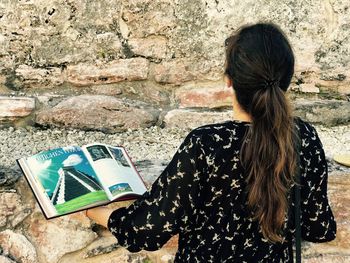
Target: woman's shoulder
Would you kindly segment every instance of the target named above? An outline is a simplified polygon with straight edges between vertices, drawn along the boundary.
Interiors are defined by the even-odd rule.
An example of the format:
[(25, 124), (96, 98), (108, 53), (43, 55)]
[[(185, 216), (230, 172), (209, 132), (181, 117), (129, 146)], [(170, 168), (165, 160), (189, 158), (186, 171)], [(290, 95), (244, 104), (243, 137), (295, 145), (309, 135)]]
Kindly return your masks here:
[(318, 133), (316, 129), (313, 125), (306, 121), (301, 119), (302, 118), (298, 118), (297, 123), (297, 127), (298, 127), (302, 145), (302, 150), (307, 152), (314, 151), (318, 153), (323, 150), (323, 145), (319, 137)]
[(228, 143), (226, 142), (240, 141), (244, 136), (247, 128), (249, 127), (250, 123), (246, 122), (242, 122), (233, 120), (227, 120), (229, 121), (218, 122), (204, 125), (194, 128), (186, 137), (195, 139), (196, 142), (201, 142), (201, 146), (215, 147), (219, 147)]
[(208, 124), (206, 124), (195, 128), (190, 132), (199, 135), (217, 133), (230, 131), (238, 129), (243, 127), (247, 127), (251, 124), (249, 122), (232, 120), (229, 120), (225, 121)]
[(295, 117), (297, 129), (299, 130), (301, 137), (305, 139), (308, 138), (312, 138), (316, 135), (318, 136), (316, 128), (310, 123), (307, 121), (306, 121), (299, 117)]

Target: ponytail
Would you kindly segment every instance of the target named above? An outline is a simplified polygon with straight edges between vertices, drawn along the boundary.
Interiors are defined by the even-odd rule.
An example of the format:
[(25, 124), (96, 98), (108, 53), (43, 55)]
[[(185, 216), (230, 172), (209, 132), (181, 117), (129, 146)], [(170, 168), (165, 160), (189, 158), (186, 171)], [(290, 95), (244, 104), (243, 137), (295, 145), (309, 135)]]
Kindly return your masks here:
[(293, 120), (290, 107), (283, 91), (277, 86), (273, 86), (263, 90), (256, 92), (252, 100), (251, 114), (253, 119), (251, 127), (246, 138), (247, 143), (243, 143), (241, 151), (241, 159), (247, 173), (247, 179), (248, 205), (254, 213), (254, 219), (259, 221), (263, 235), (272, 242), (281, 242), (283, 239), (281, 233), (285, 220), (288, 207), (287, 193), (291, 184), (294, 182), (293, 177), (296, 163), (295, 161)]
[(252, 213), (252, 217), (258, 221), (264, 238), (272, 242), (283, 242), (283, 228), (288, 210), (288, 192), (294, 182), (294, 174), (296, 163), (296, 156), (294, 145), (296, 137), (294, 130), (294, 125), (291, 108), (285, 95), (294, 72), (294, 55), (288, 40), (279, 27), (271, 23), (261, 23), (255, 25), (242, 27), (237, 33), (227, 39), (226, 60), (225, 74), (231, 79), (238, 103), (244, 111), (251, 115), (252, 122), (241, 148), (241, 161), (247, 175), (246, 179), (247, 187), (247, 203)]

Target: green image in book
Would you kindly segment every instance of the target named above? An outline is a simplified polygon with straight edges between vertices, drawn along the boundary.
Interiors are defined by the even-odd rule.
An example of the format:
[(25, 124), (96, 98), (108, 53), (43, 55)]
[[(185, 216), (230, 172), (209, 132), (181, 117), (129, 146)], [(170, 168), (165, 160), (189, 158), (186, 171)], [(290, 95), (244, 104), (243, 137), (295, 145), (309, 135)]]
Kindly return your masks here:
[(114, 195), (115, 195), (126, 192), (131, 192), (132, 190), (129, 184), (125, 183), (122, 183), (114, 185), (110, 187), (109, 188), (110, 192)]

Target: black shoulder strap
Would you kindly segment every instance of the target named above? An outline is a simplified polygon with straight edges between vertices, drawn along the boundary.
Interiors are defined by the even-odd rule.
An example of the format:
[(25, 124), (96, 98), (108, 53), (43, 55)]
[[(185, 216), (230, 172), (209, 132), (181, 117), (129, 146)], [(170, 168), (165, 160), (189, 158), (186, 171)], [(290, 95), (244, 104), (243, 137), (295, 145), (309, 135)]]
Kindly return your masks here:
[[(300, 159), (301, 139), (301, 135), (299, 131), (298, 134), (300, 139), (298, 141), (297, 139), (296, 147), (297, 165), (295, 183), (296, 183), (294, 189), (296, 190), (294, 191), (295, 197), (295, 236), (296, 256), (296, 263), (301, 263), (301, 232), (300, 211), (300, 180), (301, 174), (300, 163)], [(297, 121), (298, 127), (300, 127), (299, 125), (300, 123), (298, 118)]]

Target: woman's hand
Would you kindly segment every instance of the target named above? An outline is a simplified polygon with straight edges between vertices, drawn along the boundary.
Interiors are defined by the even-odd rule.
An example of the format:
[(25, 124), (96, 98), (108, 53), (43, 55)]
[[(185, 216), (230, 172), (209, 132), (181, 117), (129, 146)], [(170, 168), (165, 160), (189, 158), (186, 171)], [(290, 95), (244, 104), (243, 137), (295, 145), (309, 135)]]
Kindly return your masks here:
[(97, 223), (107, 228), (108, 224), (108, 220), (111, 214), (114, 210), (106, 207), (97, 207), (95, 208), (88, 209), (85, 211), (85, 215)]

